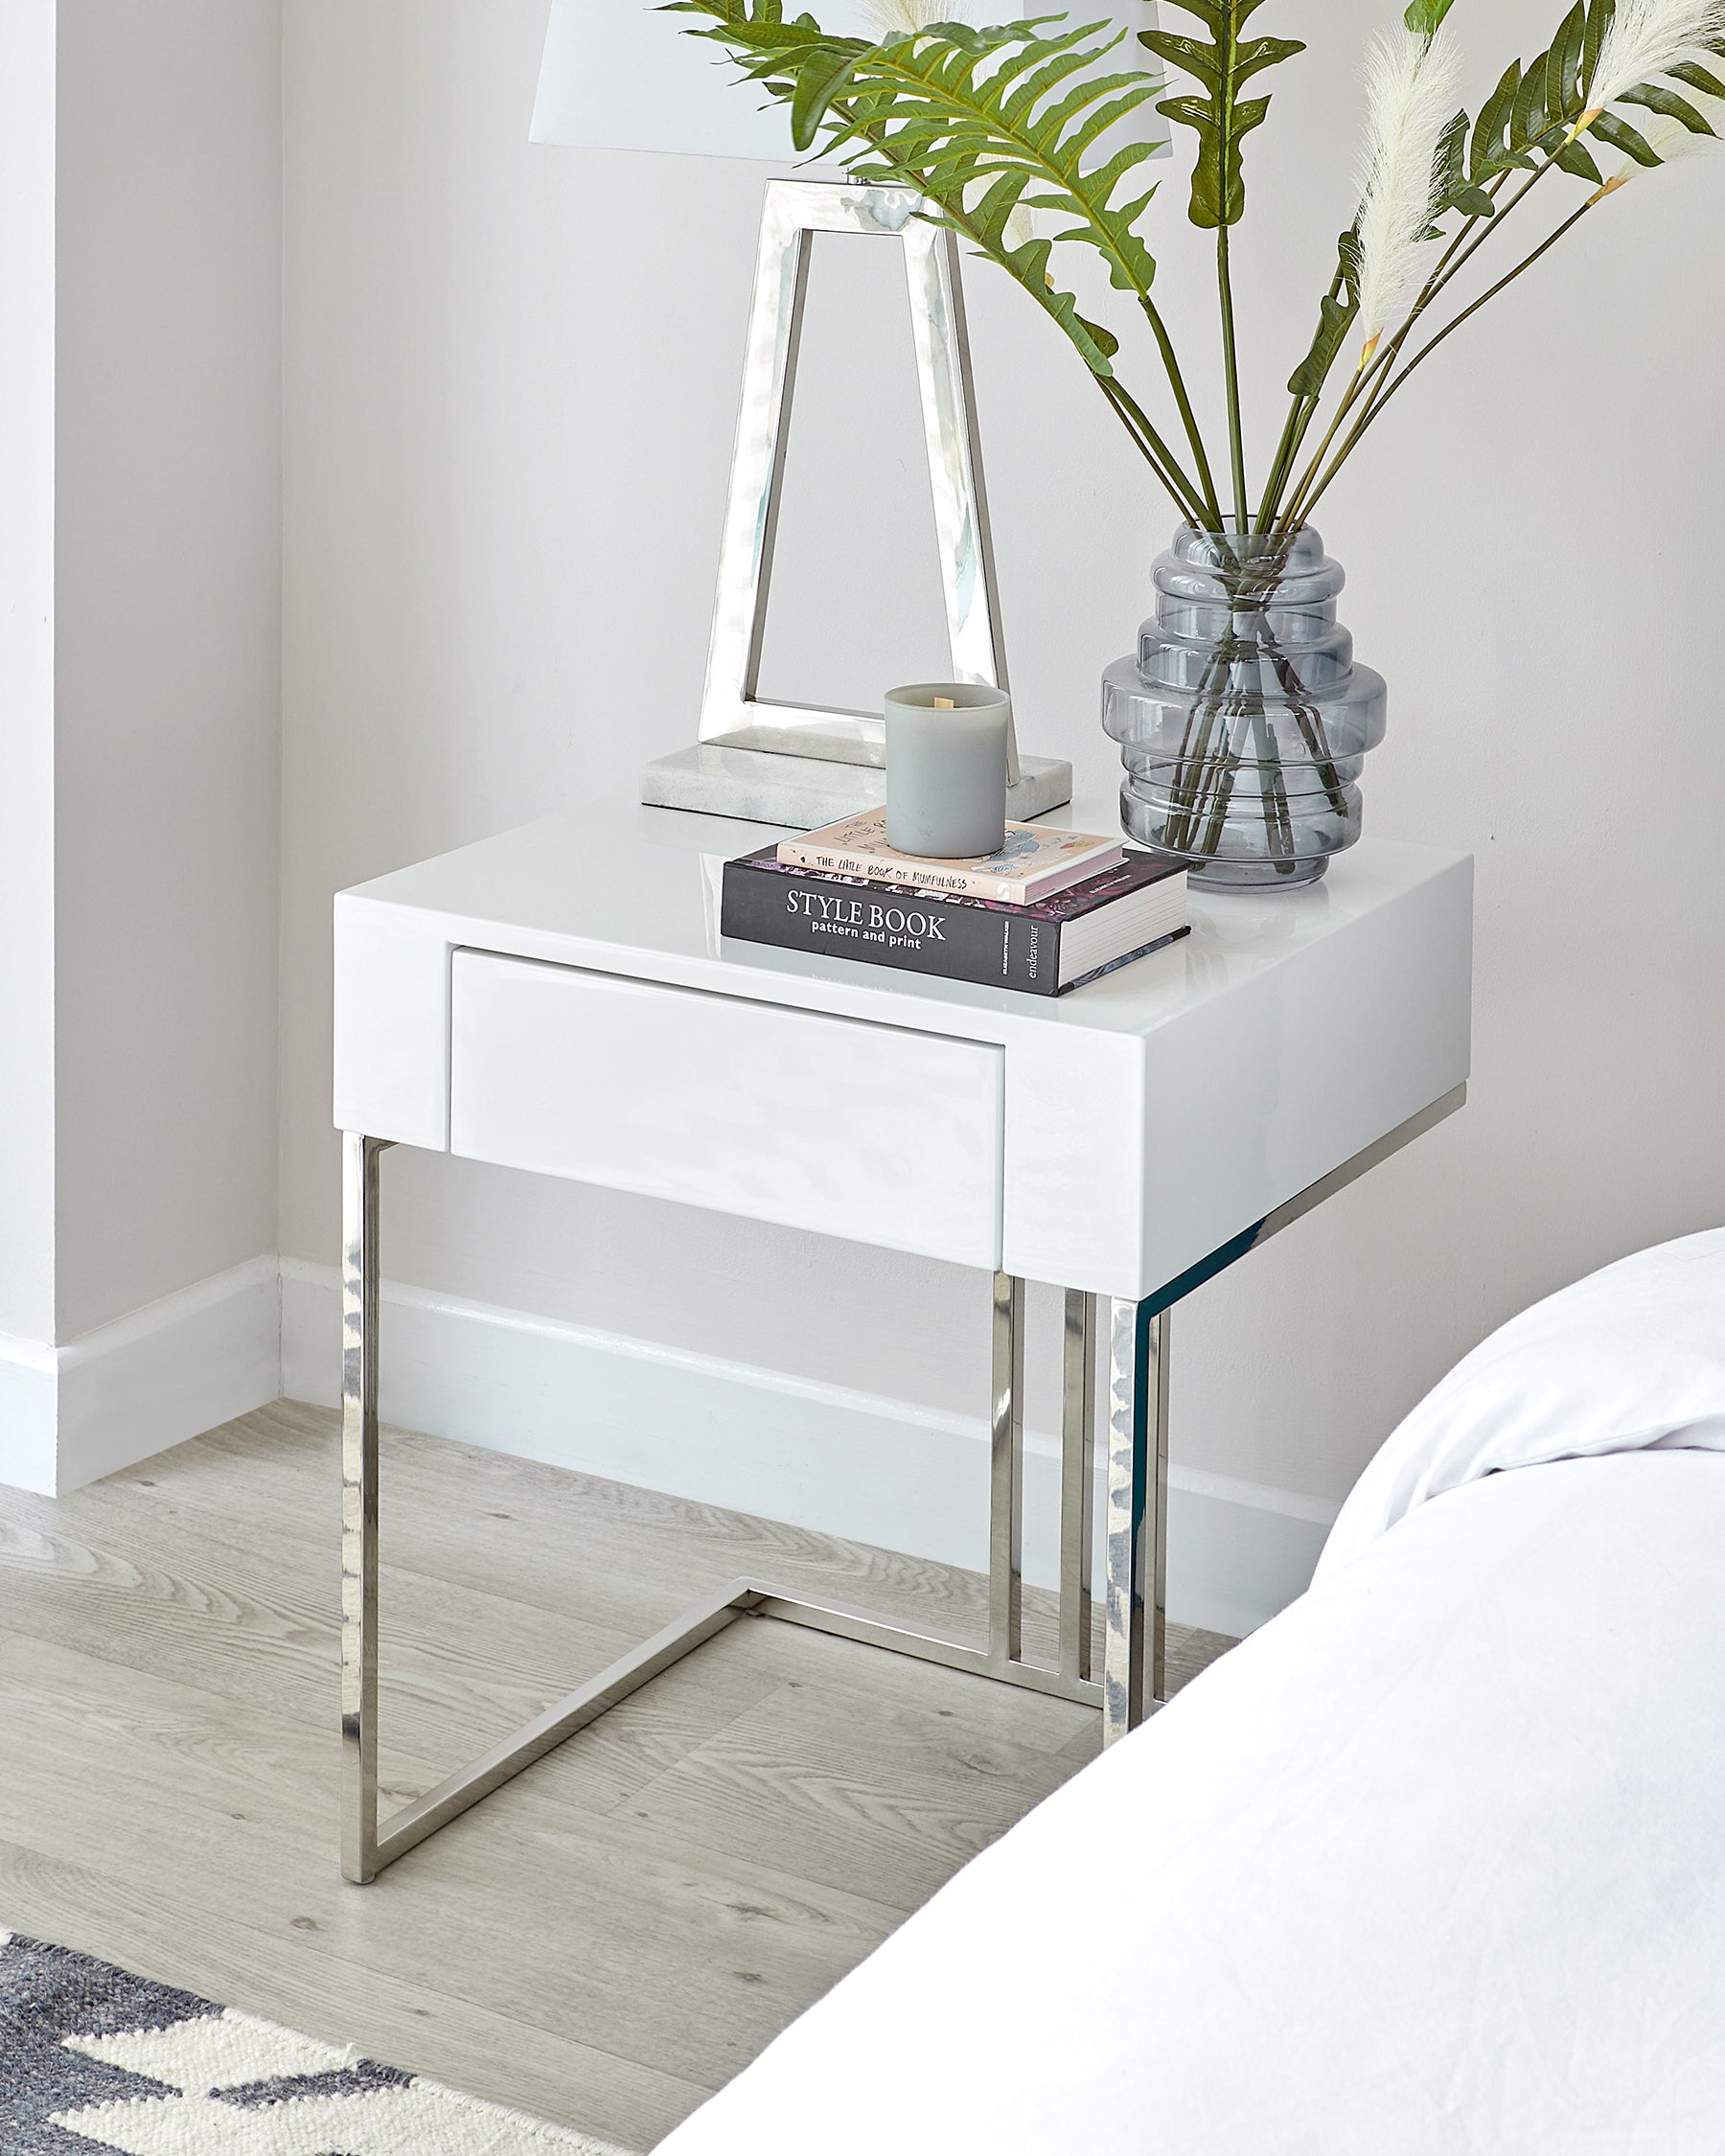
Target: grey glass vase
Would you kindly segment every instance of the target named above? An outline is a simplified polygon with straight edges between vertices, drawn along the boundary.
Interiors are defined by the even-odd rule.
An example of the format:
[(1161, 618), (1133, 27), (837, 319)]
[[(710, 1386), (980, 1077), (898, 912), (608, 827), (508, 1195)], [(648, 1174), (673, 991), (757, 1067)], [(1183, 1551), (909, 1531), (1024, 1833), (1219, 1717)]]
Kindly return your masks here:
[(1291, 534), (1208, 534), (1186, 525), (1155, 565), (1156, 611), (1140, 628), (1138, 652), (1108, 668), (1103, 680), (1103, 722), (1123, 754), (1122, 823), (1127, 836), (1152, 852), (1185, 864), (1198, 885), (1219, 888), (1299, 887), (1322, 876), (1332, 856), (1357, 841), (1361, 829), (1360, 777), (1366, 754), (1385, 734), (1387, 690), (1381, 676), (1353, 662), (1351, 635), (1335, 619), (1344, 573), (1309, 527)]

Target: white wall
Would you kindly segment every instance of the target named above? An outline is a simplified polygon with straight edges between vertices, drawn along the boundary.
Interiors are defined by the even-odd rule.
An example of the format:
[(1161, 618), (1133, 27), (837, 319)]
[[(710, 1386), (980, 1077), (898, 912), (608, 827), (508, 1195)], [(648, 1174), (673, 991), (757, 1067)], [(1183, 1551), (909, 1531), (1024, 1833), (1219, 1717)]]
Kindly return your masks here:
[[(1345, 614), (1392, 687), (1392, 735), (1367, 776), (1369, 829), (1473, 849), (1479, 860), (1478, 1053), (1467, 1113), (1192, 1300), (1178, 1329), (1175, 1451), (1196, 1467), (1333, 1500), (1402, 1411), (1456, 1355), (1529, 1298), (1627, 1249), (1725, 1218), (1725, 1158), (1714, 1106), (1725, 1031), (1715, 925), (1725, 885), (1716, 805), (1725, 790), (1717, 642), (1725, 286), (1715, 274), (1725, 163), (1639, 180), (1428, 372), (1327, 503), (1322, 527), (1351, 574)], [(543, 0), (287, 0), (288, 296), (282, 1192), (283, 1249), (326, 1264), (335, 1251), (336, 1149), (328, 1125), (329, 894), (340, 884), (568, 803), (630, 789), (639, 762), (693, 736), (756, 217), (759, 176), (732, 164), (528, 149)], [(937, 1267), (439, 1160), (390, 1157), (386, 1270), (409, 1283), (963, 1412), (984, 1385), (984, 1283)], [(1099, 668), (1129, 644), (1170, 518), (1058, 337), (989, 269), (971, 277), (972, 322), (1016, 688), (1026, 742), (1106, 782), (1113, 759), (1095, 720)], [(1248, 167), (1255, 210), (1238, 253), (1252, 441), (1261, 461), (1350, 206), (1361, 46), (1388, 7), (1334, 0), (1306, 28), (1317, 50), (1286, 68)], [(810, 385), (805, 435), (854, 448), (824, 506), (847, 665), (867, 679), (893, 666), (891, 562), (916, 519), (915, 436), (856, 398), (875, 352), (904, 378), (893, 304), (842, 265), (811, 333), (834, 354), (833, 387)], [(1202, 381), (1213, 374), (1208, 257), (1171, 177), (1157, 212), (1165, 307)], [(1517, 1), (1460, 25), (1480, 51), (1476, 88), (1549, 36), (1556, 9)], [(813, 634), (777, 662), (809, 686), (834, 679)], [(1042, 1357), (1031, 1418), (1049, 1428), (1052, 1356)]]
[(280, 625), (281, 16), (274, 0), (20, 0), (0, 22), (0, 1478), (47, 1488), (88, 1478), (273, 1392)]
[(58, 1339), (67, 1340), (274, 1249), (280, 585), (280, 13), (270, 0), (60, 0), (57, 540), (56, 544)]
[[(54, 942), (53, 938), (54, 683), (53, 652), (55, 263), (55, 8), (51, 0), (9, 8), (0, 19), (0, 1334), (33, 1342), (52, 1338), (54, 1308)], [(26, 1380), (0, 1375), (0, 1415), (25, 1410), (8, 1406), (10, 1386), (21, 1390)]]

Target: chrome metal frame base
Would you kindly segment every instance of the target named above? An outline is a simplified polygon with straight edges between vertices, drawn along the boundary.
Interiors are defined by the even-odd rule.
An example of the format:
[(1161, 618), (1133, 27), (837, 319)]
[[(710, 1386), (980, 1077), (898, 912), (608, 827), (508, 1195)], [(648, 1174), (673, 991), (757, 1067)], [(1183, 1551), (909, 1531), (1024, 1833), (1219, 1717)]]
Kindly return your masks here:
[(344, 1136), (343, 1287), (342, 1872), (362, 1883), (743, 1616), (777, 1618), (985, 1678), (1102, 1709), (1105, 1745), (1135, 1729), (1164, 1698), (1169, 1341), (1172, 1304), (1186, 1292), (1463, 1104), (1464, 1087), (1417, 1115), (1152, 1297), (1109, 1301), (1102, 1668), (1093, 1670), (1092, 1548), (1098, 1297), (1070, 1289), (1065, 1295), (1058, 1662), (1052, 1668), (1024, 1659), (1023, 1637), (1024, 1281), (1000, 1273), (993, 1288), (988, 1643), (980, 1648), (800, 1597), (761, 1580), (737, 1578), (383, 1823), (378, 1817), (379, 1462), (378, 1370), (380, 1159), (388, 1142), (351, 1132)]
[[(1138, 1364), (1114, 1373), (1116, 1434), (1111, 1441), (1111, 1475), (1136, 1493), (1134, 1517), (1122, 1528), (1121, 1560), (1131, 1577), (1108, 1600), (1109, 1641), (1104, 1682), (1091, 1675), (1092, 1365), (1095, 1298), (1072, 1294), (1067, 1299), (1067, 1414), (1059, 1666), (1026, 1661), (1023, 1645), (1024, 1282), (997, 1273), (993, 1290), (988, 1643), (980, 1648), (805, 1598), (763, 1580), (737, 1578), (383, 1823), (378, 1818), (378, 1707), (380, 1458), (377, 1386), (380, 1161), (386, 1143), (352, 1133), (344, 1138), (343, 1582), (343, 1872), (362, 1883), (743, 1616), (776, 1618), (1021, 1687), (1107, 1709), (1109, 1734), (1124, 1733), (1162, 1691), (1161, 1492), (1166, 1478), (1135, 1476), (1133, 1462), (1143, 1450)], [(1153, 1550), (1157, 1620), (1152, 1629), (1143, 1622), (1147, 1551)], [(1154, 1321), (1165, 1337), (1166, 1313)]]
[(343, 1866), (349, 1879), (365, 1881), (742, 1617), (776, 1618), (985, 1677), (1090, 1705), (1100, 1704), (1099, 1686), (1071, 1680), (1058, 1671), (1002, 1659), (992, 1649), (973, 1648), (891, 1626), (851, 1612), (801, 1599), (767, 1583), (742, 1578), (734, 1580), (398, 1813), (386, 1824), (360, 1835), (354, 1863)]

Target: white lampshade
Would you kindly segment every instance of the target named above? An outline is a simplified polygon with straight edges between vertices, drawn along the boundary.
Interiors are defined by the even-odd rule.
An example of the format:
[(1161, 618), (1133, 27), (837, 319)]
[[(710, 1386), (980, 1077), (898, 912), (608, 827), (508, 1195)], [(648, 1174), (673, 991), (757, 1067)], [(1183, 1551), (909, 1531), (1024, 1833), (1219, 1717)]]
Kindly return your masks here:
[[(797, 161), (785, 108), (744, 82), (719, 45), (679, 33), (700, 18), (664, 12), (656, 0), (553, 0), (531, 132), (534, 142), (590, 149), (644, 150), (750, 159), (781, 165)], [(862, 0), (803, 0), (824, 27), (840, 34), (877, 35)], [(1089, 8), (1080, 0), (1070, 21), (1100, 20), (1111, 14), (1131, 31), (1155, 26), (1155, 0), (1107, 0)], [(1047, 0), (978, 0), (953, 12), (1001, 21), (1050, 11)], [(1168, 127), (1148, 105), (1131, 116), (1131, 127), (1163, 140)], [(1141, 46), (1122, 46), (1113, 64), (1127, 67), (1149, 61)]]

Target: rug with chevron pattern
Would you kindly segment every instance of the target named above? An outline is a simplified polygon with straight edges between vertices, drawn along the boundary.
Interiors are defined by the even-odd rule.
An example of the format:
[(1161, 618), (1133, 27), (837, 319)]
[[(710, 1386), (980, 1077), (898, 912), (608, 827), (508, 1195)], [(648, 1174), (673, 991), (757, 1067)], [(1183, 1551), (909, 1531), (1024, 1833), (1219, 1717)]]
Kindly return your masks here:
[(0, 1931), (0, 2156), (89, 2156), (105, 2149), (139, 2156), (624, 2156), (610, 2145), (518, 2114), (55, 1946)]

